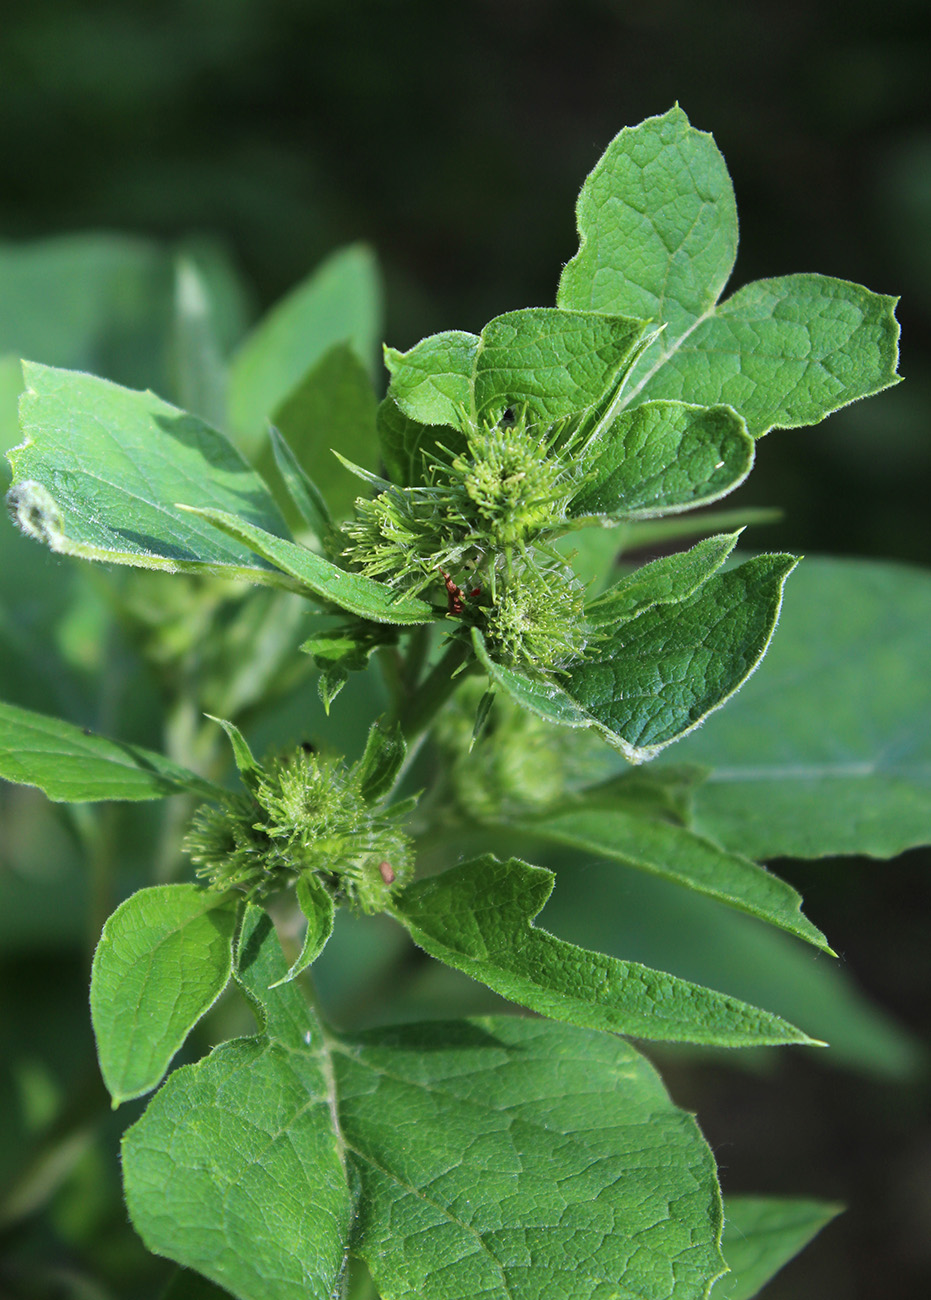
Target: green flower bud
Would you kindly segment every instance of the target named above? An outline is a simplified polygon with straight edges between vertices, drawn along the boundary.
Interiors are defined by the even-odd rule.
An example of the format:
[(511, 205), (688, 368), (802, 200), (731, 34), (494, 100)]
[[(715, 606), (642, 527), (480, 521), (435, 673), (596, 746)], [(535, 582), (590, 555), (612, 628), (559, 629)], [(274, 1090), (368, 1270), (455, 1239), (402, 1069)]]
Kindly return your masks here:
[(198, 810), (183, 846), (201, 876), (216, 890), (242, 889), (255, 898), (292, 883), (300, 875), (315, 874), (336, 901), (370, 913), (386, 908), (393, 890), (403, 884), (413, 871), (413, 855), (410, 840), (397, 825), (398, 810), (373, 808), (361, 795), (362, 774), (337, 760), (299, 750), (264, 767), (249, 795), (238, 795), (220, 807), (206, 806)]

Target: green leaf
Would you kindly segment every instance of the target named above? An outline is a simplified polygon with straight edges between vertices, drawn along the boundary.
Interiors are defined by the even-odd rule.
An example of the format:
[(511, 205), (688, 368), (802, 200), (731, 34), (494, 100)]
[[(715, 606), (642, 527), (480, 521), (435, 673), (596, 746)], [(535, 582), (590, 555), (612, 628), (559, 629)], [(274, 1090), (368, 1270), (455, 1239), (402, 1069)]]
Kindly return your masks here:
[(154, 751), (102, 737), (67, 722), (0, 702), (0, 776), (14, 783), (38, 786), (50, 799), (60, 802), (86, 802), (108, 800), (143, 800), (190, 792), (209, 799), (223, 798), (223, 790)]
[[(379, 446), (376, 430), (377, 403), (369, 375), (354, 351), (346, 344), (335, 344), (319, 359), (285, 400), (273, 411), (272, 422), (286, 437), (298, 461), (307, 468), (328, 504), (329, 511), (338, 519), (347, 517), (359, 492), (358, 485), (333, 454), (333, 449), (342, 450), (366, 469), (375, 470), (379, 462)], [(271, 460), (267, 454), (259, 466), (263, 473)]]
[(475, 366), (481, 342), (480, 336), (454, 330), (427, 337), (404, 354), (386, 346), (384, 350), (385, 363), (391, 375), (391, 398), (409, 418), (427, 425), (462, 425), (464, 415), (472, 410)]
[(584, 660), (561, 673), (562, 680), (535, 678), (492, 661), (479, 629), (472, 629), (473, 649), (491, 679), (523, 707), (547, 720), (572, 727), (595, 727), (629, 762), (642, 763), (699, 725), (708, 714), (723, 705), (750, 675), (765, 652), (776, 623), (785, 579), (797, 563), (793, 556), (773, 555), (756, 557), (723, 574), (710, 576), (693, 594), (673, 605), (654, 603), (637, 617), (618, 624), (609, 635), (593, 639)]
[(736, 488), (750, 472), (754, 458), (754, 444), (742, 419), (729, 406), (694, 406), (683, 402), (649, 401), (621, 414), (598, 441), (598, 455), (588, 466), (591, 480), (568, 506), (570, 516), (597, 516), (621, 520), (643, 519), (683, 511), (715, 501)]
[(715, 535), (700, 542), (688, 551), (662, 557), (626, 574), (611, 587), (586, 606), (586, 619), (597, 625), (607, 625), (636, 617), (654, 606), (680, 602), (690, 596), (717, 571), (732, 552), (740, 535), (739, 532)]
[(285, 974), (283, 958), (267, 915), (249, 905), (244, 921), (235, 975), (257, 1010), (262, 1028), (257, 1036), (226, 1042), (198, 1064), (176, 1070), (123, 1140), (123, 1171), (128, 1209), (146, 1247), (206, 1276), (244, 1300), (331, 1300), (342, 1272), (352, 1213), (341, 1142), (333, 1123), (331, 1074), (320, 1027), (292, 982), (269, 992), (269, 986)]
[(190, 1031), (224, 990), (231, 974), (231, 952), (238, 905), (228, 897), (186, 883), (142, 889), (123, 902), (105, 923), (94, 957), (91, 980), (91, 1011), (102, 1075), (115, 1105), (155, 1089)]
[(327, 716), (334, 701), (348, 681), (349, 673), (342, 663), (335, 663), (323, 666), (318, 681), (318, 694)]
[(710, 778), (695, 795), (695, 828), (733, 849), (757, 857), (787, 856), (808, 857), (849, 853), (887, 857), (917, 845), (931, 843), (931, 681), (928, 674), (928, 630), (931, 625), (931, 574), (905, 566), (846, 560), (807, 559), (790, 585), (785, 610), (764, 672), (748, 685), (739, 698), (676, 752), (680, 757), (712, 768)]
[(801, 914), (801, 896), (793, 887), (747, 858), (721, 849), (717, 844), (681, 826), (621, 808), (611, 807), (603, 793), (583, 796), (561, 808), (538, 813), (523, 823), (519, 816), (507, 823), (530, 836), (584, 850), (675, 882), (763, 920), (813, 944), (827, 952), (832, 952), (823, 934)]
[(407, 416), (389, 395), (377, 406), (376, 429), (382, 458), (391, 481), (400, 486), (419, 486), (428, 481), (429, 457), (436, 454), (440, 446), (453, 453), (463, 452), (466, 448), (465, 438), (459, 430), (444, 426), (425, 425)]
[(246, 785), (253, 787), (263, 774), (262, 767), (255, 759), (249, 746), (241, 731), (232, 722), (208, 713), (206, 716), (222, 727), (230, 742), (233, 752), (236, 767)]
[(295, 887), (296, 900), (307, 923), (300, 953), (285, 975), (269, 986), (272, 990), (294, 979), (312, 964), (323, 950), (332, 934), (335, 916), (333, 900), (315, 873), (299, 877)]
[(381, 626), (361, 622), (354, 624), (344, 624), (336, 627), (319, 630), (299, 647), (303, 652), (311, 655), (316, 666), (322, 669), (332, 665), (340, 665), (351, 671), (360, 671), (365, 668), (372, 653), (383, 642), (380, 634), (383, 630)]
[(668, 351), (702, 313), (713, 307), (729, 276), (737, 251), (737, 218), (732, 186), (724, 161), (711, 135), (693, 129), (679, 107), (619, 132), (582, 186), (576, 207), (580, 249), (562, 271), (557, 300), (561, 307), (617, 314), (627, 313), (666, 324), (666, 336), (654, 345), (656, 352)]
[(394, 912), (418, 945), (437, 959), (465, 973), (509, 999), (550, 1018), (592, 1028), (649, 1039), (692, 1042), (731, 1047), (814, 1042), (806, 1034), (777, 1017), (729, 997), (648, 968), (573, 946), (531, 925), (553, 889), (554, 873), (513, 859), (503, 862), (487, 855), (406, 887), (395, 900)]
[(559, 859), (561, 888), (556, 890), (547, 911), (551, 927), (568, 939), (725, 992), (746, 1002), (765, 1007), (830, 1043), (830, 1051), (817, 1053), (820, 1067), (854, 1069), (883, 1080), (915, 1077), (925, 1064), (925, 1045), (862, 992), (849, 965), (802, 946), (787, 934), (700, 894), (616, 862), (591, 858), (584, 865), (584, 888), (563, 887), (579, 866)]
[(642, 320), (548, 308), (532, 308), (503, 314), (487, 324), (479, 337), (455, 331), (428, 337), (405, 354), (386, 348), (385, 361), (392, 376), (389, 395), (409, 418), (424, 425), (450, 425), (463, 430), (482, 422), (494, 425), (508, 407), (525, 408), (531, 418), (548, 424), (592, 409), (617, 380), (634, 355), (644, 329)]
[(655, 1072), (630, 1046), (615, 1038), (514, 1016), (402, 1026), (367, 1033), (333, 1050), (341, 1127), (361, 1190), (352, 1247), (365, 1261), (384, 1300), (416, 1296), (428, 1300), (541, 1300), (584, 1300), (612, 1296), (696, 1300), (722, 1271), (716, 1240), (719, 1222), (713, 1162), (692, 1118), (672, 1106)]
[(266, 424), (297, 387), (310, 368), (335, 344), (349, 341), (360, 360), (368, 365), (373, 361), (381, 330), (381, 293), (376, 262), (370, 249), (360, 243), (343, 248), (330, 256), (270, 311), (249, 334), (233, 358), (230, 377), (230, 420), (244, 447), (254, 450), (261, 442)]
[(679, 106), (618, 134), (582, 187), (576, 211), (581, 247), (563, 271), (557, 301), (561, 308), (633, 315), (665, 326), (635, 365), (620, 403), (623, 408), (652, 398), (684, 399), (704, 405), (729, 404), (743, 416), (751, 433), (758, 437), (772, 428), (814, 424), (835, 409), (896, 383), (898, 328), (893, 313), (896, 300), (826, 276), (796, 275), (749, 284), (719, 306), (717, 302), (733, 267), (737, 246), (737, 217), (732, 187), (724, 161), (711, 136), (693, 129)]
[(279, 430), (273, 424), (269, 431), (275, 464), (289, 495), (305, 525), (310, 528), (321, 542), (328, 538), (332, 522), (328, 507), (319, 489), (298, 461), (290, 447)]
[(648, 379), (634, 380), (630, 397), (687, 398), (707, 404), (727, 403), (740, 411), (752, 436), (759, 437), (773, 428), (794, 428), (816, 424), (831, 412), (900, 382), (897, 374), (899, 328), (893, 312), (898, 298), (875, 294), (857, 284), (822, 275), (798, 274), (754, 282), (739, 290), (696, 328)]
[(380, 802), (390, 793), (407, 755), (407, 745), (399, 723), (384, 726), (377, 720), (369, 730), (366, 747), (358, 766), (358, 774), (361, 781), (360, 792), (366, 801), (374, 804)]
[(583, 662), (566, 670), (565, 693), (596, 722), (606, 739), (634, 763), (648, 758), (696, 727), (735, 692), (755, 668), (765, 651), (778, 618), (784, 581), (797, 562), (791, 555), (758, 556), (727, 572), (710, 577), (693, 595), (674, 605), (655, 605), (637, 618), (620, 624), (604, 641), (595, 641)]
[(713, 1291), (714, 1300), (753, 1300), (765, 1284), (833, 1219), (844, 1210), (842, 1205), (812, 1200), (746, 1196), (728, 1196), (725, 1202), (725, 1229), (722, 1243), (726, 1259), (732, 1271), (719, 1280)]
[(471, 637), (476, 656), (491, 680), (510, 696), (514, 701), (543, 719), (562, 725), (577, 727), (595, 726), (595, 719), (581, 707), (554, 681), (532, 678), (521, 672), (496, 663), (489, 655), (484, 638), (478, 628), (472, 627)]
[(310, 654), (321, 674), (318, 683), (318, 692), (327, 714), (333, 701), (349, 679), (350, 673), (365, 670), (371, 655), (379, 646), (391, 640), (395, 633), (385, 625), (361, 621), (353, 624), (324, 629), (317, 632), (299, 647), (304, 652)]
[[(718, 1243), (723, 1218), (713, 1159), (692, 1117), (673, 1107), (654, 1069), (627, 1044), (610, 1036), (510, 1017), (385, 1028), (346, 1041), (327, 1038), (292, 984), (268, 991), (285, 966), (267, 917), (248, 907), (237, 976), (255, 1006), (263, 1027), (255, 1037), (224, 1044), (201, 1063), (176, 1070), (123, 1141), (123, 1166), (129, 1212), (148, 1247), (216, 1281), (242, 1300), (332, 1300), (350, 1251), (365, 1260), (381, 1296), (448, 1300), (552, 1296), (572, 1300), (610, 1294), (694, 1300), (724, 1271)], [(643, 1197), (642, 1171), (650, 1170), (651, 1195)]]
[(22, 530), (60, 552), (87, 558), (171, 571), (212, 572), (259, 582), (270, 582), (270, 568), (175, 505), (177, 501), (237, 513), (262, 529), (287, 533), (286, 526), (266, 486), (221, 433), (147, 392), (135, 392), (94, 377), (27, 363), (24, 367), (27, 388), (20, 407), (25, 442), (9, 454), (15, 477), (7, 500)]
[(432, 607), (422, 600), (398, 595), (390, 588), (370, 578), (344, 570), (304, 547), (271, 534), (239, 517), (221, 510), (197, 508), (185, 505), (178, 509), (201, 517), (219, 530), (241, 542), (294, 579), (307, 594), (364, 618), (378, 622), (407, 625), (431, 622), (437, 617)]

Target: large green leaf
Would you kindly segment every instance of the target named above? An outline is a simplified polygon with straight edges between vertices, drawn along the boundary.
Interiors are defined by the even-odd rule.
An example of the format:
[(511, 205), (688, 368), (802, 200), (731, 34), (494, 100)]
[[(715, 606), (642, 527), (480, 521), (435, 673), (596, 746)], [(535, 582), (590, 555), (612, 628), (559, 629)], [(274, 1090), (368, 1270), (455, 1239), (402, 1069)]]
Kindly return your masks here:
[(343, 1269), (352, 1209), (344, 1153), (334, 1122), (332, 1074), (319, 1026), (293, 983), (284, 983), (270, 995), (268, 986), (286, 976), (286, 965), (266, 914), (248, 907), (240, 941), (236, 975), (260, 1017), (261, 1031), (254, 1037), (224, 1043), (200, 1063), (176, 1070), (123, 1140), (123, 1170), (127, 1204), (134, 1223), (148, 1248), (208, 1277), (244, 1300), (331, 1300)]
[(729, 493), (745, 479), (753, 465), (755, 447), (743, 421), (729, 406), (702, 407), (678, 401), (649, 401), (622, 413), (606, 431), (589, 468), (589, 482), (568, 506), (570, 516), (597, 516), (620, 520), (644, 519), (687, 510), (711, 503)]
[(496, 424), (507, 407), (523, 407), (532, 418), (548, 424), (593, 409), (630, 363), (643, 332), (643, 321), (621, 316), (612, 317), (590, 312), (561, 311), (554, 308), (531, 308), (500, 315), (486, 325), (480, 337), (455, 330), (427, 338), (404, 354), (386, 348), (385, 359), (392, 376), (390, 395), (407, 417), (424, 425), (450, 425), (461, 429), (483, 422)]
[(255, 1006), (262, 1027), (256, 1037), (223, 1044), (201, 1063), (176, 1070), (123, 1141), (123, 1166), (129, 1212), (149, 1248), (209, 1277), (243, 1300), (332, 1300), (349, 1252), (365, 1260), (383, 1299), (461, 1300), (465, 1296), (494, 1300), (591, 1300), (609, 1295), (698, 1300), (724, 1270), (718, 1243), (723, 1218), (713, 1159), (692, 1118), (673, 1107), (653, 1069), (629, 1045), (612, 1036), (516, 1018), (404, 1026), (372, 1031), (349, 1041), (327, 1038), (292, 984), (269, 989), (286, 971), (269, 919), (251, 907), (247, 912), (237, 977)]
[(122, 903), (105, 924), (94, 957), (91, 980), (91, 1014), (103, 1078), (115, 1105), (155, 1089), (190, 1030), (220, 996), (230, 977), (236, 906), (230, 898), (187, 883), (143, 888)]
[(307, 548), (273, 535), (235, 515), (220, 510), (183, 507), (247, 547), (291, 577), (299, 590), (366, 619), (399, 625), (420, 624), (433, 621), (438, 616), (431, 605), (415, 597), (399, 595), (390, 588), (372, 579), (340, 568)]
[(233, 430), (247, 450), (259, 447), (268, 421), (332, 345), (349, 341), (359, 359), (369, 367), (373, 362), (381, 331), (381, 292), (377, 266), (370, 248), (357, 243), (335, 252), (273, 308), (247, 336), (232, 360), (230, 378), (230, 417)]
[(718, 306), (718, 299), (730, 275), (737, 249), (737, 219), (733, 191), (724, 161), (710, 135), (694, 130), (679, 106), (618, 134), (584, 184), (576, 208), (581, 247), (563, 271), (557, 301), (561, 308), (633, 315), (665, 326), (634, 366), (620, 405), (634, 405), (647, 399), (672, 398), (708, 405), (726, 403), (741, 413), (754, 437), (774, 427), (796, 427), (817, 422), (834, 409), (896, 383), (898, 329), (893, 312), (896, 300), (828, 276), (796, 275), (749, 284)]
[(143, 567), (196, 572), (209, 571), (265, 582), (274, 580), (274, 569), (193, 516), (178, 509), (176, 503), (228, 510), (269, 531), (286, 534), (287, 528), (266, 486), (221, 433), (147, 392), (136, 392), (88, 375), (28, 363), (24, 368), (27, 387), (20, 406), (25, 442), (10, 453), (14, 476), (9, 502), (23, 530), (62, 553)]
[(651, 818), (623, 808), (612, 807), (609, 797), (595, 793), (549, 811), (535, 813), (532, 819), (514, 819), (508, 825), (527, 834), (624, 863), (635, 868), (674, 881), (759, 918), (827, 951), (831, 951), (822, 933), (801, 914), (801, 895), (790, 885), (743, 856), (722, 850), (717, 844), (669, 821)]
[(729, 1047), (813, 1042), (806, 1034), (769, 1013), (667, 974), (568, 944), (531, 924), (553, 890), (554, 874), (514, 859), (503, 862), (487, 855), (407, 887), (396, 900), (395, 913), (417, 943), (434, 957), (472, 977), (507, 998), (552, 1019), (647, 1039), (694, 1042)]
[(459, 1023), (431, 1023), (371, 1032), (333, 1052), (341, 1127), (362, 1189), (352, 1249), (364, 1258), (384, 1300), (416, 1296), (428, 1300), (589, 1300), (609, 1296), (699, 1300), (719, 1272), (717, 1191), (713, 1162), (691, 1117), (673, 1108), (654, 1070), (630, 1047), (616, 1038), (537, 1021), (500, 1017)]
[(187, 791), (212, 800), (223, 792), (200, 777), (158, 753), (97, 735), (62, 720), (0, 702), (0, 776), (14, 783), (38, 786), (52, 800), (63, 802), (153, 799)]
[(695, 826), (729, 847), (756, 857), (865, 853), (883, 858), (931, 840), (931, 680), (928, 673), (929, 629), (931, 625), (931, 574), (901, 565), (807, 558), (789, 585), (784, 614), (764, 669), (733, 702), (677, 750), (676, 758), (709, 766), (712, 775), (695, 794)]
[(825, 1226), (843, 1210), (842, 1206), (822, 1201), (745, 1196), (727, 1196), (725, 1203), (725, 1230), (722, 1245), (731, 1271), (717, 1282), (713, 1291), (714, 1300), (753, 1300), (763, 1286)]

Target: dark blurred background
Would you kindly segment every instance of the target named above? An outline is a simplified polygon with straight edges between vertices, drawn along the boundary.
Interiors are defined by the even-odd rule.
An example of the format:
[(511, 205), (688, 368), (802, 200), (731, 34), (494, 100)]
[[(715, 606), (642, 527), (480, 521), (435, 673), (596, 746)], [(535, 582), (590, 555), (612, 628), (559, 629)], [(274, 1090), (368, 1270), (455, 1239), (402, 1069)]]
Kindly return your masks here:
[[(745, 0), (481, 0), (455, 5), (415, 0), (33, 0), (5, 8), (0, 26), (1, 240), (101, 229), (165, 238), (218, 237), (246, 278), (256, 312), (272, 303), (332, 248), (361, 237), (375, 246), (387, 281), (387, 340), (400, 348), (439, 328), (479, 329), (491, 315), (520, 306), (552, 304), (560, 268), (575, 250), (573, 203), (582, 180), (617, 129), (680, 102), (697, 127), (713, 132), (734, 177), (742, 234), (734, 286), (756, 277), (811, 270), (860, 281), (876, 291), (902, 295), (902, 386), (841, 412), (815, 430), (773, 433), (761, 446), (757, 470), (735, 504), (783, 506), (784, 521), (752, 537), (757, 546), (928, 563), (931, 405), (931, 9), (926, 0), (889, 0), (873, 5), (811, 0), (749, 3)], [(931, 1142), (927, 1079), (888, 1081), (831, 1071), (788, 1053), (764, 1074), (675, 1065), (668, 1076), (678, 1101), (696, 1108), (723, 1166), (724, 1189), (823, 1195), (853, 1207), (766, 1292), (774, 1299), (931, 1295)], [(821, 924), (873, 999), (927, 1041), (929, 975), (927, 856), (915, 852), (892, 864), (845, 861), (785, 866)]]

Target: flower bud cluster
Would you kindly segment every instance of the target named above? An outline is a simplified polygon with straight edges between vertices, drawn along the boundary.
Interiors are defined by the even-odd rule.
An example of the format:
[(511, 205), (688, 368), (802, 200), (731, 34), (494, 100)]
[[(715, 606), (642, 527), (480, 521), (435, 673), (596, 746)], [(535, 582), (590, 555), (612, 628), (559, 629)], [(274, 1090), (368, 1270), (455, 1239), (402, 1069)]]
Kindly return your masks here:
[(251, 783), (250, 793), (234, 796), (221, 806), (203, 806), (196, 814), (183, 846), (197, 867), (196, 873), (217, 890), (242, 889), (254, 900), (291, 883), (302, 875), (315, 874), (335, 900), (369, 913), (385, 909), (392, 891), (409, 879), (413, 866), (412, 843), (396, 823), (410, 809), (407, 803), (387, 809), (372, 807), (362, 795), (360, 771), (336, 760), (300, 750), (268, 764)]
[(532, 670), (560, 671), (579, 658), (586, 644), (582, 588), (564, 562), (546, 547), (546, 539), (562, 530), (568, 502), (579, 487), (570, 448), (560, 445), (562, 430), (558, 427), (542, 431), (508, 410), (498, 423), (468, 428), (463, 451), (433, 455), (429, 482), (419, 487), (390, 487), (372, 499), (358, 499), (355, 518), (344, 525), (345, 557), (363, 573), (415, 595), (446, 581), (446, 592), (459, 592), (448, 611), (481, 629), (494, 656), (506, 664)]

